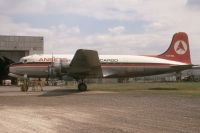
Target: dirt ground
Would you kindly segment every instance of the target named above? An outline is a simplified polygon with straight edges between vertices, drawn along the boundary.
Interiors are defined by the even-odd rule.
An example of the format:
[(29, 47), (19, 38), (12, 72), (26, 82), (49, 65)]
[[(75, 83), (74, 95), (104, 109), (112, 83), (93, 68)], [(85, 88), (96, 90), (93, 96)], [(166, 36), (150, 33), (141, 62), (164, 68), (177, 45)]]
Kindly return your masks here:
[(200, 97), (171, 94), (160, 92), (154, 93), (150, 90), (146, 92), (142, 91), (115, 92), (99, 91), (78, 92), (72, 89), (62, 89), (58, 87), (45, 87), (43, 92), (19, 92), (19, 88), (15, 87), (0, 87), (0, 132), (3, 133), (59, 133), (100, 133), (104, 132), (113, 133), (163, 133), (200, 133)]

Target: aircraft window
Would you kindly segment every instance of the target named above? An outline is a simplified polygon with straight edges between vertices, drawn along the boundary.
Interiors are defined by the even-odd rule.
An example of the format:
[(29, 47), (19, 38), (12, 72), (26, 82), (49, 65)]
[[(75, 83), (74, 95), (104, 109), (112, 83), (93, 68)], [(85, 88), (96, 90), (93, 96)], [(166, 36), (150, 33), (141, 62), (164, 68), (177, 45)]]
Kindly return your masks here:
[(27, 60), (24, 60), (23, 63), (27, 63)]

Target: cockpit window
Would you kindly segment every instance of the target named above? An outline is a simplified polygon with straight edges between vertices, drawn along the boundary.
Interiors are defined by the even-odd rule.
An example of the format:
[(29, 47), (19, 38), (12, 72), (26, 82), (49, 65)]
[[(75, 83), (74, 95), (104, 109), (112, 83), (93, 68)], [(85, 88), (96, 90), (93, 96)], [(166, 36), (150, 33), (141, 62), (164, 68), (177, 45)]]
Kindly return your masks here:
[(23, 63), (27, 63), (27, 62), (26, 58), (24, 61), (23, 59)]

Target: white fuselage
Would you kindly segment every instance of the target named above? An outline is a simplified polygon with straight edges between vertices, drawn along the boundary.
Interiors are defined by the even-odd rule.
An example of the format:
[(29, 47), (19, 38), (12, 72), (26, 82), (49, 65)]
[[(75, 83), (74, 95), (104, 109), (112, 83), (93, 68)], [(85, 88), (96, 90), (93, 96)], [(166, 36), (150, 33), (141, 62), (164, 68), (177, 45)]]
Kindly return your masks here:
[[(153, 75), (171, 72), (176, 71), (171, 67), (174, 66), (183, 65), (187, 65), (187, 64), (175, 61), (168, 60), (155, 57), (148, 56), (144, 56), (122, 55), (99, 55), (99, 57), (103, 74), (103, 77), (131, 77), (144, 76)], [(10, 67), (10, 73), (12, 73), (18, 75), (25, 75), (25, 74), (30, 77), (48, 77), (49, 75), (49, 66), (50, 66), (52, 62), (56, 62), (63, 61), (66, 66), (69, 65), (72, 60), (74, 56), (75, 55), (47, 55), (43, 54), (45, 55), (32, 55), (24, 57), (20, 59), (20, 63), (12, 64)]]

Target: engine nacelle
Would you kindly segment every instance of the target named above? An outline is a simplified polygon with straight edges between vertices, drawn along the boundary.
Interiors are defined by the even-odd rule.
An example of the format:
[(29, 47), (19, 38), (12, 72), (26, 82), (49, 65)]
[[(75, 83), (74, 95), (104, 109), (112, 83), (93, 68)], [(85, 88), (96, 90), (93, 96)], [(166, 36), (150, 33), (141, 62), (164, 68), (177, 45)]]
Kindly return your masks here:
[(69, 67), (69, 63), (65, 61), (59, 60), (60, 61), (52, 62), (49, 66), (49, 76), (52, 77), (60, 77), (65, 74), (66, 74)]

